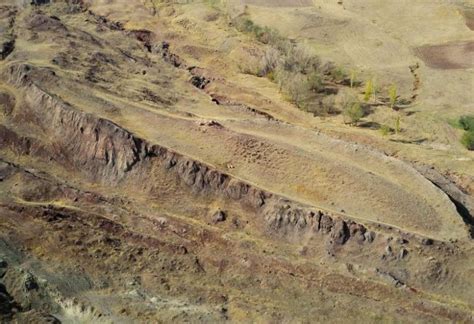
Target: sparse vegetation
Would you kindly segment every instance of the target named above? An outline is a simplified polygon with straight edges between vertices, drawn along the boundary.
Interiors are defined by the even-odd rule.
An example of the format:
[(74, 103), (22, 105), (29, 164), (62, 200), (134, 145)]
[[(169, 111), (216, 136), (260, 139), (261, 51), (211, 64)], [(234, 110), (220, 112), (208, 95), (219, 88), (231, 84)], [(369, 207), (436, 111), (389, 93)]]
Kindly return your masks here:
[(469, 150), (474, 150), (474, 116), (469, 116), (465, 115), (460, 117), (458, 122), (456, 126), (463, 129), (465, 132), (462, 137), (461, 140), (462, 145)]
[(392, 85), (391, 85), (388, 91), (390, 103), (390, 108), (393, 110), (397, 102), (398, 96), (397, 90), (397, 86), (394, 84)]
[(469, 150), (474, 150), (474, 131), (466, 131), (463, 135), (461, 139), (461, 144), (462, 142), (463, 146)]
[(287, 79), (285, 81), (285, 87), (286, 91), (290, 98), (290, 101), (300, 108), (304, 108), (304, 100), (309, 90), (309, 83), (307, 77), (301, 74), (289, 74)]
[(348, 101), (345, 105), (343, 112), (343, 113), (346, 118), (346, 123), (348, 118), (348, 123), (352, 125), (357, 125), (357, 124), (364, 115), (364, 111), (359, 101)]
[(391, 134), (392, 130), (389, 126), (385, 125), (381, 125), (380, 130), (380, 131), (383, 137), (384, 136), (389, 136), (387, 135)]
[(372, 95), (374, 95), (375, 91), (374, 90), (374, 83), (372, 79), (370, 79), (366, 81), (365, 89), (364, 94), (364, 101), (367, 102), (369, 101)]
[(401, 119), (400, 115), (397, 115), (396, 119), (395, 117), (395, 125), (394, 130), (395, 128), (395, 133), (398, 134), (401, 132)]
[[(279, 33), (266, 27), (261, 27), (253, 23), (250, 19), (244, 17), (240, 17), (234, 20), (234, 24), (239, 31), (252, 35), (259, 41), (270, 46), (260, 60), (253, 57), (246, 61), (245, 65), (240, 67), (242, 72), (247, 73), (261, 77), (266, 77), (279, 85), (280, 91), (284, 93), (289, 100), (302, 109), (310, 111), (318, 115), (326, 114), (327, 111), (336, 112), (333, 107), (328, 107), (328, 102), (320, 100), (325, 87), (325, 79), (329, 78), (332, 82), (342, 82), (348, 77), (342, 68), (333, 66), (329, 69), (325, 76), (322, 72), (320, 59), (313, 53), (309, 47), (301, 44), (295, 44), (289, 40), (279, 35)], [(352, 87), (355, 83), (355, 72), (350, 79)]]
[(334, 81), (338, 82), (342, 82), (346, 77), (346, 72), (340, 67), (336, 67), (336, 68), (331, 70), (331, 76), (333, 77)]
[(462, 116), (461, 118), (460, 116), (459, 123), (460, 127), (466, 131), (474, 131), (474, 116)]
[(353, 88), (356, 81), (356, 76), (357, 78), (356, 71), (354, 70), (352, 70), (350, 76), (350, 88)]
[(309, 75), (307, 80), (309, 89), (315, 92), (318, 92), (322, 90), (323, 88), (323, 81), (321, 75), (318, 73), (314, 72)]
[(274, 44), (277, 42), (282, 40), (282, 37), (278, 33), (278, 32), (274, 30), (267, 27), (262, 27), (256, 24), (251, 20), (247, 18), (240, 18), (235, 20), (235, 24), (236, 28), (240, 31), (248, 34), (252, 34), (257, 40), (265, 44)]

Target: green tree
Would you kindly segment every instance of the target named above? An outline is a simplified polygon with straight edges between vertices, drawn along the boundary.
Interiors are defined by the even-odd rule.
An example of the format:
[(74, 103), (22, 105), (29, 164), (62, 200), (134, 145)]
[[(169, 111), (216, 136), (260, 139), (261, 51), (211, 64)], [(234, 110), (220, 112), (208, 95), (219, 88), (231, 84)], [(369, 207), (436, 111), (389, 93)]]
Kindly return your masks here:
[(369, 101), (371, 96), (374, 95), (374, 83), (372, 79), (368, 79), (370, 80), (367, 80), (365, 87), (364, 97), (364, 101), (367, 102)]

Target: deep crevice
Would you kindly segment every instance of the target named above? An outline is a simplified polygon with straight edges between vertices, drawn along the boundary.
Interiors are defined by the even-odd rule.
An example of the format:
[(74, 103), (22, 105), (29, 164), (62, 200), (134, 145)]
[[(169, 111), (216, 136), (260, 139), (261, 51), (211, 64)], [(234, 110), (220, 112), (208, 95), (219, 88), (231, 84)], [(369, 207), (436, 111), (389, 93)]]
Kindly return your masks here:
[(469, 229), (469, 235), (471, 239), (474, 239), (474, 218), (466, 207), (460, 202), (453, 198), (449, 195), (447, 193), (447, 195), (454, 204), (458, 213), (462, 218), (465, 224), (468, 225)]
[(441, 187), (436, 183), (425, 177), (428, 180), (438, 188), (444, 193), (446, 194), (446, 195), (455, 206), (457, 212), (461, 217), (463, 221), (469, 228), (468, 232), (471, 239), (474, 239), (474, 217), (463, 203), (453, 197), (448, 193)]

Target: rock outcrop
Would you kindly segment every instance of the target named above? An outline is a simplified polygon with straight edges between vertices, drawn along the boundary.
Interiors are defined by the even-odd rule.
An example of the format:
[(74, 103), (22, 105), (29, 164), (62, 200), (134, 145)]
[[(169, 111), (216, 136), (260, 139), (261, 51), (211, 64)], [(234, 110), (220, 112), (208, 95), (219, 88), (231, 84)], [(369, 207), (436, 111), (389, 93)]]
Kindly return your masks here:
[[(34, 68), (28, 65), (15, 65), (9, 68), (7, 77), (11, 84), (24, 89), (27, 94), (26, 99), (31, 115), (48, 138), (52, 139), (55, 144), (49, 149), (54, 158), (66, 165), (73, 165), (91, 179), (109, 185), (133, 182), (133, 174), (148, 174), (154, 168), (159, 168), (175, 174), (177, 178), (195, 194), (217, 195), (238, 202), (245, 208), (252, 208), (257, 215), (261, 215), (272, 231), (284, 234), (310, 232), (320, 232), (324, 234), (330, 234), (335, 242), (342, 245), (352, 237), (357, 236), (357, 240), (361, 242), (365, 240), (364, 234), (366, 231), (365, 226), (351, 222), (351, 231), (347, 222), (340, 217), (324, 211), (306, 207), (255, 187), (200, 162), (188, 158), (167, 148), (147, 142), (114, 123), (110, 121), (78, 110), (69, 104), (43, 90), (35, 80), (48, 80), (56, 77), (50, 70)], [(5, 129), (3, 131), (16, 147), (26, 147), (29, 151), (33, 147), (40, 147), (25, 139), (18, 138), (12, 133)]]

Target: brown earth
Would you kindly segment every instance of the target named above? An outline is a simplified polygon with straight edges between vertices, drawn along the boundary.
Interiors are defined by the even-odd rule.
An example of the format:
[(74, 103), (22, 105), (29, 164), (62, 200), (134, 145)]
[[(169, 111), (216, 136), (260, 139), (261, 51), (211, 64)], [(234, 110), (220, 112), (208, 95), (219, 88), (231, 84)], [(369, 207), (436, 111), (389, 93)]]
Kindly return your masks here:
[(474, 30), (474, 9), (466, 9), (462, 11), (465, 18), (466, 24), (466, 25), (469, 29)]
[[(151, 6), (144, 1), (88, 1), (65, 1), (47, 5), (18, 7), (12, 2), (0, 8), (1, 18), (10, 21), (6, 30), (15, 47), (0, 63), (0, 311), (3, 321), (30, 322), (140, 323), (159, 322), (336, 322), (371, 321), (472, 322), (474, 314), (472, 220), (473, 198), (451, 177), (422, 161), (408, 161), (383, 151), (370, 136), (357, 135), (348, 127), (345, 134), (318, 126), (316, 119), (285, 101), (270, 81), (240, 74), (235, 65), (242, 42), (257, 51), (258, 46), (234, 30), (214, 9), (202, 4), (176, 5)], [(217, 35), (233, 35), (219, 46)], [(213, 29), (203, 41), (196, 33)]]
[(474, 67), (474, 41), (470, 42), (464, 42), (451, 44), (435, 45), (426, 46), (418, 48), (416, 50), (418, 54), (428, 66), (438, 69), (465, 69)]

